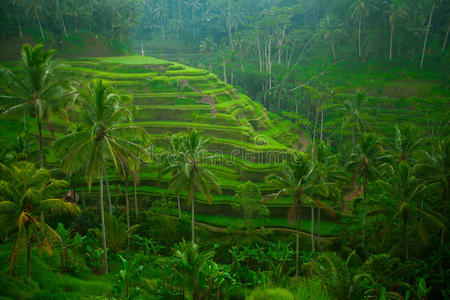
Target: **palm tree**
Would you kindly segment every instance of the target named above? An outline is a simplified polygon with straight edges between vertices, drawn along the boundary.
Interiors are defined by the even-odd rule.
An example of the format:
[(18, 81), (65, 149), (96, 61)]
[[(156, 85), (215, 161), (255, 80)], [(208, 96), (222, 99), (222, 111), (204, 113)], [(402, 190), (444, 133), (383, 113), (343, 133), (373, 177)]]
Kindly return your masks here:
[(67, 185), (66, 181), (52, 179), (49, 171), (45, 169), (37, 169), (33, 163), (25, 161), (21, 161), (10, 166), (0, 165), (0, 167), (6, 178), (0, 181), (0, 226), (7, 232), (11, 230), (17, 230), (17, 235), (9, 260), (11, 273), (17, 260), (19, 253), (26, 248), (27, 262), (27, 283), (31, 278), (31, 245), (34, 240), (33, 236), (36, 234), (42, 235), (44, 239), (41, 244), (44, 250), (50, 250), (52, 242), (60, 242), (60, 238), (56, 232), (48, 226), (45, 222), (39, 221), (36, 217), (39, 213), (44, 212), (51, 214), (76, 214), (81, 211), (76, 204), (68, 202), (60, 198), (49, 198), (58, 193), (60, 189)]
[(218, 183), (218, 178), (202, 164), (212, 158), (208, 153), (206, 147), (208, 140), (202, 137), (198, 131), (193, 130), (182, 139), (179, 149), (173, 150), (173, 157), (172, 161), (165, 171), (172, 173), (172, 177), (169, 183), (169, 191), (174, 191), (178, 194), (182, 190), (188, 190), (188, 200), (191, 204), (192, 242), (195, 242), (194, 223), (195, 193), (200, 192), (205, 199), (212, 204), (212, 189), (221, 192), (220, 186)]
[[(447, 140), (439, 141), (434, 152), (426, 152), (424, 161), (415, 168), (418, 174), (425, 179), (427, 184), (433, 184), (435, 183), (439, 185), (442, 193), (441, 199), (442, 215), (446, 216), (448, 201), (448, 193), (450, 185), (450, 138), (445, 139)], [(444, 245), (444, 229), (441, 232), (441, 245)], [(423, 209), (423, 200), (420, 208)]]
[(428, 38), (430, 28), (433, 16), (434, 10), (436, 6), (436, 2), (439, 2), (439, 0), (431, 0), (432, 4), (428, 22), (425, 35), (423, 48), (420, 67), (421, 69), (423, 66), (424, 58), (426, 50)]
[(357, 90), (355, 94), (352, 99), (345, 102), (342, 108), (344, 115), (344, 117), (341, 130), (348, 126), (352, 127), (352, 138), (355, 142), (354, 125), (356, 124), (358, 129), (361, 134), (367, 131), (368, 124), (366, 120), (367, 118), (367, 109), (364, 105), (368, 98), (367, 94), (360, 90)]
[(15, 113), (19, 111), (24, 112), (29, 112), (30, 116), (37, 119), (40, 154), (40, 166), (42, 169), (44, 165), (42, 132), (42, 122), (45, 121), (52, 132), (51, 122), (52, 116), (52, 112), (57, 111), (63, 113), (64, 104), (75, 91), (69, 86), (67, 82), (61, 79), (59, 72), (61, 65), (51, 61), (56, 52), (55, 50), (44, 50), (42, 44), (39, 44), (34, 47), (26, 44), (22, 48), (22, 64), (23, 74), (16, 74), (6, 68), (0, 67), (0, 75), (6, 80), (6, 90), (8, 94), (0, 96), (0, 101), (4, 103), (6, 107), (5, 114)]
[[(340, 189), (337, 187), (344, 185), (347, 181), (345, 172), (340, 168), (337, 160), (337, 156), (332, 153), (329, 145), (324, 142), (320, 142), (317, 146), (314, 157), (314, 161), (315, 169), (317, 173), (317, 177), (319, 181), (327, 184), (329, 188), (329, 198), (340, 199)], [(335, 211), (333, 208), (321, 201), (317, 200), (315, 202), (318, 209), (318, 226), (317, 230), (318, 238), (318, 249), (321, 249), (320, 241), (321, 209), (326, 210), (331, 216), (335, 216)]]
[(340, 24), (338, 24), (336, 18), (332, 15), (327, 15), (321, 20), (320, 25), (320, 29), (319, 34), (323, 41), (330, 43), (330, 47), (333, 59), (333, 62), (336, 62), (336, 43), (340, 36), (344, 35), (344, 31), (341, 28)]
[(378, 174), (377, 168), (383, 158), (381, 155), (382, 150), (377, 137), (370, 133), (366, 133), (361, 136), (360, 142), (354, 147), (353, 152), (350, 157), (348, 163), (348, 167), (353, 170), (353, 174), (351, 180), (353, 186), (357, 176), (360, 180), (359, 184), (363, 192), (363, 218), (362, 223), (363, 229), (362, 246), (365, 247), (365, 234), (366, 212), (366, 187), (369, 180)]
[(105, 272), (108, 273), (108, 267), (104, 213), (103, 186), (104, 162), (108, 159), (112, 161), (117, 171), (125, 175), (125, 167), (136, 166), (139, 159), (138, 155), (145, 151), (140, 145), (134, 142), (137, 138), (144, 143), (147, 138), (146, 132), (141, 128), (124, 123), (131, 120), (132, 116), (131, 107), (126, 105), (123, 98), (101, 80), (93, 80), (87, 88), (81, 91), (77, 101), (83, 114), (84, 128), (78, 132), (70, 134), (56, 141), (55, 146), (62, 157), (62, 167), (64, 171), (70, 174), (80, 169), (87, 157), (86, 177), (90, 188), (94, 177), (99, 177), (100, 209), (105, 267)]
[(373, 282), (372, 277), (367, 273), (361, 272), (361, 270), (352, 270), (350, 264), (353, 256), (357, 256), (353, 251), (345, 260), (335, 253), (324, 253), (319, 256), (313, 261), (304, 266), (324, 282), (327, 287), (327, 291), (332, 295), (334, 299), (351, 299), (358, 298), (355, 294), (358, 281), (366, 280)]
[(352, 19), (357, 19), (358, 25), (358, 52), (360, 58), (361, 56), (361, 33), (362, 21), (363, 17), (368, 17), (370, 13), (370, 4), (368, 0), (355, 0), (355, 1), (352, 5)]
[(22, 12), (25, 6), (25, 4), (23, 0), (13, 0), (11, 4), (13, 6), (15, 13), (18, 25), (20, 38), (24, 37), (23, 36), (22, 27), (19, 16), (19, 12)]
[(414, 156), (422, 145), (423, 138), (421, 136), (417, 128), (410, 126), (401, 128), (401, 129), (397, 126), (395, 126), (395, 133), (393, 137), (386, 139), (386, 143), (390, 149), (391, 154), (393, 158), (397, 162), (405, 161), (412, 166), (415, 162)]
[(422, 209), (414, 206), (412, 203), (415, 198), (419, 196), (422, 191), (428, 186), (415, 177), (411, 168), (406, 162), (402, 161), (395, 166), (392, 178), (390, 181), (382, 181), (385, 188), (397, 203), (397, 205), (393, 219), (401, 218), (403, 223), (403, 245), (405, 253), (405, 259), (408, 260), (409, 256), (407, 234), (407, 226), (410, 220), (414, 220), (416, 227), (420, 227), (415, 218), (411, 218), (414, 212), (418, 213), (428, 219), (434, 224), (444, 230), (446, 228), (438, 218)]
[(36, 0), (31, 0), (28, 5), (26, 9), (26, 13), (32, 15), (34, 19), (38, 22), (39, 27), (42, 38), (43, 39), (45, 39), (45, 36), (42, 27), (39, 15), (43, 12), (44, 9), (42, 5), (42, 1)]
[(286, 165), (284, 169), (278, 174), (269, 175), (266, 179), (267, 182), (281, 188), (278, 193), (266, 196), (266, 199), (273, 198), (277, 199), (281, 195), (287, 195), (293, 198), (293, 205), (288, 212), (288, 220), (292, 223), (296, 222), (297, 227), (296, 238), (296, 276), (298, 276), (299, 266), (299, 243), (301, 219), (301, 210), (302, 202), (313, 202), (314, 197), (319, 196), (326, 196), (328, 193), (328, 185), (321, 183), (317, 183), (316, 178), (317, 174), (313, 164), (309, 157), (306, 154), (302, 153)]
[(175, 271), (180, 277), (186, 289), (192, 292), (192, 299), (195, 300), (200, 299), (200, 292), (204, 286), (206, 269), (209, 261), (211, 261), (214, 255), (213, 251), (200, 252), (197, 245), (192, 242), (187, 242), (183, 241), (174, 251), (174, 255), (172, 263)]
[(407, 7), (404, 2), (403, 0), (392, 0), (387, 6), (386, 15), (387, 13), (389, 17), (390, 27), (390, 48), (389, 57), (390, 61), (392, 61), (393, 49), (393, 39), (395, 26), (397, 22), (408, 17)]

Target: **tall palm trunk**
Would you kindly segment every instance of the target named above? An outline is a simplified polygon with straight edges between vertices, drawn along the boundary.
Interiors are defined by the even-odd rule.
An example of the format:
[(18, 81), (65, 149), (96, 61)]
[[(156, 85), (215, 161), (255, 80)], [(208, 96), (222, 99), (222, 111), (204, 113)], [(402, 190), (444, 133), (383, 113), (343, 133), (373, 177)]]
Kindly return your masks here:
[(38, 130), (39, 148), (39, 154), (40, 168), (42, 169), (44, 166), (43, 152), (42, 131), (42, 123), (40, 109), (37, 113)]
[(223, 65), (224, 79), (224, 83), (227, 84), (227, 80), (226, 65), (226, 61), (224, 56), (222, 60)]
[(178, 209), (178, 213), (180, 219), (181, 217), (181, 208), (180, 197), (178, 193), (177, 195), (177, 199)]
[(445, 51), (447, 42), (450, 29), (450, 23), (447, 28), (446, 34), (444, 40), (443, 45), (441, 49), (442, 53), (443, 52)]
[(194, 214), (195, 214), (194, 210), (195, 206), (195, 195), (193, 187), (190, 188), (192, 189), (190, 195), (191, 199), (191, 221), (192, 241), (194, 244), (195, 240), (195, 218)]
[(108, 264), (107, 255), (106, 236), (105, 219), (104, 215), (104, 211), (103, 190), (103, 158), (100, 158), (100, 183), (99, 181), (100, 187), (100, 211), (102, 230), (102, 240), (104, 253), (105, 269), (105, 274), (108, 274)]
[(333, 62), (336, 62), (336, 56), (334, 44), (333, 42), (330, 42), (330, 45), (332, 53), (333, 58)]
[(365, 237), (366, 233), (365, 229), (366, 221), (366, 197), (365, 182), (363, 182), (363, 205), (362, 228), (362, 246), (364, 249), (365, 245)]
[(27, 258), (27, 277), (26, 281), (27, 283), (30, 282), (31, 278), (31, 240), (29, 230), (29, 226), (27, 223), (26, 228), (26, 240)]
[(23, 36), (22, 30), (21, 26), (21, 23), (18, 15), (16, 15), (17, 23), (18, 21), (19, 34), (22, 39)]
[(422, 54), (421, 62), (420, 67), (421, 69), (423, 66), (424, 58), (426, 49), (428, 36), (431, 23), (433, 15), (435, 5), (434, 0), (433, 2), (429, 19), (426, 32)]
[(134, 199), (135, 209), (135, 213), (136, 221), (138, 220), (139, 214), (138, 208), (137, 193), (137, 183), (135, 179), (134, 184)]
[(129, 186), (128, 181), (128, 173), (126, 174), (125, 183), (125, 192), (126, 210), (127, 228), (128, 232), (127, 237), (127, 248), (130, 249), (131, 242), (130, 235), (130, 220), (129, 207), (128, 190)]
[(112, 218), (113, 213), (112, 212), (112, 208), (111, 195), (109, 187), (109, 183), (106, 168), (105, 171), (105, 180), (107, 193), (109, 209), (109, 213)]
[(300, 237), (301, 219), (300, 214), (301, 213), (297, 212), (297, 221), (296, 238), (296, 278), (299, 274), (299, 247)]
[(314, 234), (314, 223), (315, 219), (314, 214), (314, 207), (315, 206), (311, 205), (311, 239), (312, 251), (315, 251), (315, 247)]
[(64, 21), (62, 17), (61, 11), (60, 9), (59, 2), (60, 1), (56, 0), (56, 4), (58, 16), (60, 20), (62, 28), (63, 28), (64, 33), (66, 37), (68, 36)]
[(408, 247), (407, 236), (407, 217), (406, 213), (403, 213), (403, 236), (404, 244), (405, 258), (407, 262), (409, 259)]
[(40, 15), (36, 14), (36, 18), (38, 22), (39, 27), (41, 34), (42, 38), (45, 39), (45, 35), (44, 35), (42, 27), (39, 16)]
[(390, 54), (389, 58), (391, 62), (392, 61), (393, 45), (393, 38), (394, 28), (394, 24), (391, 24), (390, 40)]
[(358, 54), (359, 52), (359, 57), (361, 57), (361, 22), (362, 20), (361, 15), (361, 11), (359, 15), (358, 30), (358, 45), (359, 49)]
[(321, 241), (320, 230), (321, 214), (321, 210), (319, 206), (318, 208), (318, 222), (317, 231), (318, 231), (317, 235), (318, 247), (318, 251), (322, 250), (321, 249)]

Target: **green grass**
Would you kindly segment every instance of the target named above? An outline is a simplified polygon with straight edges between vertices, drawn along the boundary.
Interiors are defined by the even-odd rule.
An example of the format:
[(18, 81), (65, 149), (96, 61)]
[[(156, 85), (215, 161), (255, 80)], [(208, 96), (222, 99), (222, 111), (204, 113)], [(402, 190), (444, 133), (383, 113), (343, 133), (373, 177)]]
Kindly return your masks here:
[[(226, 227), (235, 226), (243, 221), (243, 219), (238, 217), (225, 216), (213, 215), (207, 215), (195, 213), (195, 220), (202, 223), (209, 224), (214, 226), (226, 228)], [(254, 224), (258, 227), (275, 228), (283, 228), (296, 229), (296, 224), (290, 225), (286, 218), (281, 218), (270, 217), (263, 219), (259, 219), (253, 220)], [(325, 221), (321, 220), (321, 224), (320, 228), (321, 232), (321, 236), (333, 236), (339, 233), (340, 227), (340, 223)], [(301, 224), (301, 230), (305, 232), (311, 232), (311, 220), (303, 218)], [(182, 215), (186, 217), (191, 218), (191, 213), (186, 211), (182, 211)], [(176, 209), (172, 209), (168, 212), (173, 215), (177, 215), (178, 213)], [(315, 227), (315, 232), (317, 235), (317, 224)]]
[(114, 57), (96, 58), (96, 60), (98, 60), (102, 62), (113, 64), (135, 65), (157, 65), (168, 66), (172, 64), (172, 63), (165, 60), (162, 60), (157, 58), (145, 56), (124, 56), (122, 57)]
[(240, 127), (224, 126), (208, 124), (197, 123), (183, 122), (173, 122), (163, 121), (153, 122), (149, 121), (151, 122), (143, 122), (133, 123), (134, 125), (138, 125), (144, 127), (158, 127), (171, 128), (175, 127), (184, 128), (189, 128), (206, 129), (222, 131), (230, 131), (228, 130), (244, 132), (251, 130), (247, 127)]
[(66, 71), (84, 73), (92, 75), (96, 77), (98, 77), (111, 80), (118, 79), (142, 79), (144, 80), (150, 77), (158, 76), (158, 73), (154, 72), (142, 73), (117, 73), (101, 71), (88, 68), (80, 67), (71, 67), (67, 69), (68, 70)]

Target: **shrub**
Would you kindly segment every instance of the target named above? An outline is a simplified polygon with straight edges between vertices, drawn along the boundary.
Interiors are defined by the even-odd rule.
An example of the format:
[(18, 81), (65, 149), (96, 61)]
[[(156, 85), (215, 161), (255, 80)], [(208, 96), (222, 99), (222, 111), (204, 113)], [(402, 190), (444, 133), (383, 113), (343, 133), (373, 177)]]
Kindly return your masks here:
[(292, 293), (285, 289), (279, 288), (268, 289), (256, 288), (247, 298), (247, 300), (294, 300), (294, 297)]

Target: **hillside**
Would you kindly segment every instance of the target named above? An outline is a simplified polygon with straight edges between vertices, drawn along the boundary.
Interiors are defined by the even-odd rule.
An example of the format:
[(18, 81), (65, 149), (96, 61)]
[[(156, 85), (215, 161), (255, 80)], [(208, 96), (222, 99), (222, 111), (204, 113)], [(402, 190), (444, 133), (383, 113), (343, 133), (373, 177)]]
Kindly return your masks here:
[[(283, 125), (285, 131), (274, 130), (276, 125), (269, 118), (265, 109), (245, 95), (236, 91), (234, 87), (219, 80), (216, 75), (203, 70), (193, 68), (180, 64), (150, 57), (132, 56), (130, 57), (96, 58), (63, 61), (67, 66), (65, 73), (70, 77), (79, 81), (94, 79), (102, 79), (120, 90), (122, 94), (130, 97), (136, 108), (135, 124), (143, 127), (151, 134), (152, 140), (153, 162), (143, 170), (140, 179), (139, 193), (161, 195), (169, 178), (164, 176), (158, 181), (160, 170), (158, 166), (160, 154), (168, 144), (168, 134), (196, 129), (210, 138), (208, 148), (212, 154), (219, 154), (219, 158), (204, 163), (211, 165), (212, 170), (219, 178), (223, 194), (214, 196), (214, 204), (229, 203), (232, 199), (235, 188), (243, 182), (250, 180), (257, 183), (264, 193), (274, 190), (264, 182), (265, 176), (274, 172), (285, 159), (288, 153), (295, 151), (291, 146), (297, 143), (297, 137), (289, 132), (289, 127)], [(61, 133), (68, 124), (61, 120), (55, 120), (55, 128)], [(116, 179), (111, 174), (110, 180), (113, 184)], [(276, 203), (282, 206), (287, 200)]]

